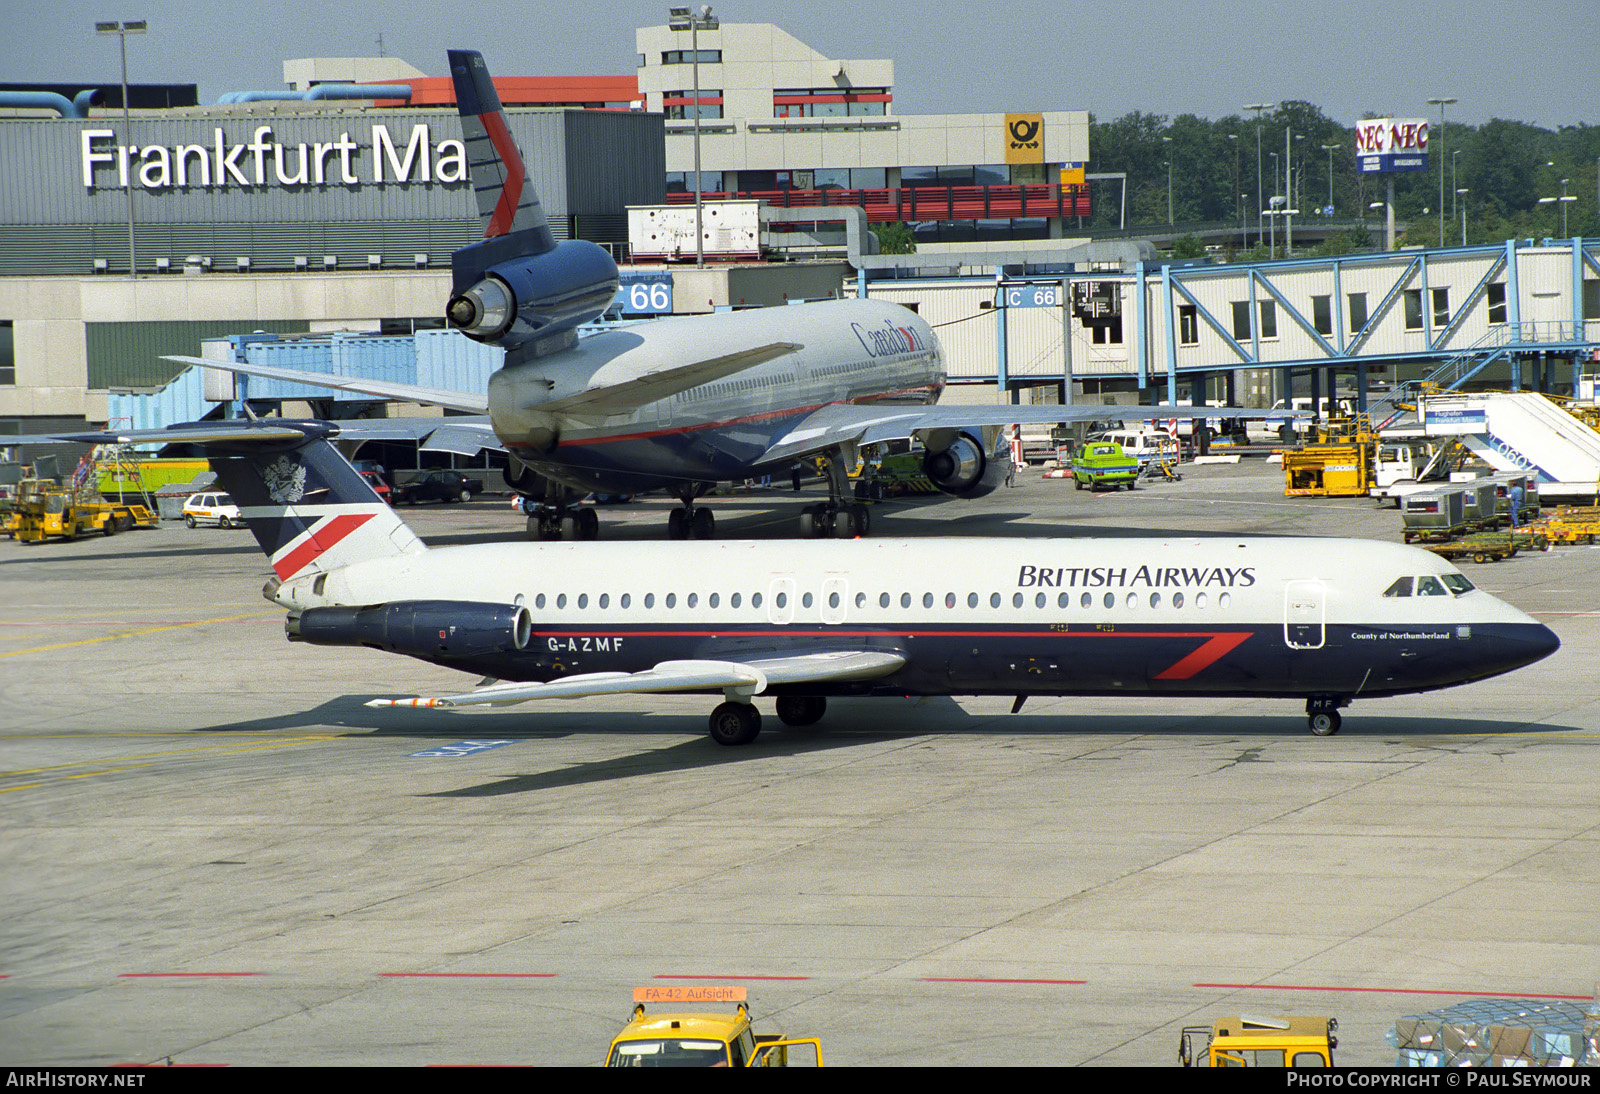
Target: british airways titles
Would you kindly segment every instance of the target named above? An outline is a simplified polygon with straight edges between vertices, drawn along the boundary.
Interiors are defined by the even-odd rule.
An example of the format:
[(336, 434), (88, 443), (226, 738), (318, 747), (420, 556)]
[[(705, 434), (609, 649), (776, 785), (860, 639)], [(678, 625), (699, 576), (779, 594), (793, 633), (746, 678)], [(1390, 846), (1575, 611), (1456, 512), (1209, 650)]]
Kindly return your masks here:
[(1214, 586), (1229, 588), (1243, 588), (1256, 584), (1255, 567), (1155, 567), (1144, 565), (1137, 567), (1046, 567), (1023, 565), (1019, 568), (1017, 587), (1066, 588), (1134, 587), (1173, 588)]

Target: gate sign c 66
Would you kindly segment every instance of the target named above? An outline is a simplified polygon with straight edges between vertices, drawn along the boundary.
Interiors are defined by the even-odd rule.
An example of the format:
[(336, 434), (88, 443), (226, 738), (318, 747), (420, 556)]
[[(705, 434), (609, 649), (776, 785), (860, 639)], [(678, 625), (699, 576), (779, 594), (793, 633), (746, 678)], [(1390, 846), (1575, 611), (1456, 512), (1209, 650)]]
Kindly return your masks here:
[(617, 302), (623, 315), (649, 315), (670, 314), (673, 310), (673, 290), (672, 275), (668, 272), (652, 272), (632, 276), (624, 275), (619, 291)]
[(1060, 286), (1056, 284), (1040, 284), (1036, 285), (1014, 285), (1004, 287), (1004, 306), (1010, 308), (1043, 307), (1057, 307), (1060, 303)]

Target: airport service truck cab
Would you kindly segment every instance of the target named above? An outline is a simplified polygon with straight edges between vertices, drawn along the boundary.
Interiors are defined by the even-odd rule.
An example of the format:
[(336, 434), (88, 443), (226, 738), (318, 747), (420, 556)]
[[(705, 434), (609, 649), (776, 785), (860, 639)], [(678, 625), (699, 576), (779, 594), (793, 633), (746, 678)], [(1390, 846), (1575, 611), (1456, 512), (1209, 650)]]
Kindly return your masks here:
[[(802, 1066), (812, 1064), (823, 1067), (822, 1049), (818, 1038), (785, 1039), (782, 1034), (756, 1034), (752, 1027), (744, 987), (655, 986), (635, 988), (632, 1018), (612, 1042), (605, 1062), (606, 1067), (773, 1067), (790, 1066), (790, 1048), (797, 1049), (796, 1063)], [(652, 1011), (651, 1006), (734, 1004), (734, 1011)]]
[(1140, 472), (1139, 461), (1124, 452), (1120, 444), (1109, 441), (1090, 441), (1080, 446), (1074, 453), (1071, 460), (1071, 472), (1075, 487), (1080, 490), (1087, 488), (1095, 490), (1125, 486), (1131, 491), (1135, 488)]
[(1276, 1017), (1241, 1015), (1220, 1018), (1210, 1026), (1184, 1027), (1180, 1039), (1179, 1058), (1184, 1067), (1275, 1067), (1325, 1068), (1333, 1066), (1332, 1050), (1337, 1047), (1337, 1018), (1303, 1016)]

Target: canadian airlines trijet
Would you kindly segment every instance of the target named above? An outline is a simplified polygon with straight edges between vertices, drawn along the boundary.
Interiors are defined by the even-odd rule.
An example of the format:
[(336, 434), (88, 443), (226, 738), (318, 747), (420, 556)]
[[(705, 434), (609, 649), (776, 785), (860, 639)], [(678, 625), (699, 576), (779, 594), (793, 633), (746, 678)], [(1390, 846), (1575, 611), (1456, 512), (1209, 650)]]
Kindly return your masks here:
[(1435, 554), (1400, 545), (1357, 540), (1244, 538), (1025, 540), (926, 539), (827, 542), (800, 551), (784, 541), (661, 544), (642, 557), (636, 545), (517, 543), (426, 548), (328, 442), (333, 426), (271, 419), (66, 438), (90, 442), (201, 442), (276, 572), (263, 593), (286, 609), (290, 640), (388, 650), (496, 680), (456, 694), (375, 701), (376, 706), (454, 706), (625, 693), (690, 692), (722, 697), (710, 716), (711, 737), (723, 744), (747, 744), (759, 731), (756, 697), (773, 699), (779, 720), (794, 727), (819, 721), (829, 696), (1012, 695), (1080, 695), (1247, 696), (1304, 698), (1313, 733), (1337, 733), (1341, 708), (1354, 699), (1427, 691), (1491, 677), (1540, 660), (1560, 644), (1550, 629), (1481, 590)]
[[(473, 50), (448, 52), (485, 239), (455, 253), (447, 322), (470, 338), (505, 349), (505, 365), (493, 375), (486, 395), (320, 375), (271, 367), (176, 356), (170, 360), (487, 413), (494, 437), (512, 458), (506, 479), (523, 493), (542, 498), (529, 517), (529, 532), (540, 539), (593, 539), (599, 530), (595, 511), (574, 501), (590, 491), (626, 494), (664, 488), (683, 501), (668, 522), (672, 538), (712, 538), (712, 511), (695, 501), (717, 483), (782, 471), (803, 457), (822, 456), (829, 470), (829, 501), (802, 511), (801, 535), (851, 537), (869, 532), (870, 509), (855, 501), (847, 474), (862, 447), (905, 438), (921, 443), (925, 476), (944, 493), (967, 498), (987, 495), (1004, 479), (1004, 460), (993, 458), (1003, 425), (1103, 420), (1105, 406), (934, 406), (947, 380), (943, 349), (927, 323), (906, 308), (882, 301), (852, 299), (718, 315), (662, 319), (579, 339), (575, 329), (597, 317), (613, 301), (620, 279), (608, 252), (584, 239), (555, 242), (481, 56)], [(1147, 405), (1112, 412), (1147, 418), (1287, 417), (1293, 413)], [(465, 426), (450, 429), (458, 445)]]

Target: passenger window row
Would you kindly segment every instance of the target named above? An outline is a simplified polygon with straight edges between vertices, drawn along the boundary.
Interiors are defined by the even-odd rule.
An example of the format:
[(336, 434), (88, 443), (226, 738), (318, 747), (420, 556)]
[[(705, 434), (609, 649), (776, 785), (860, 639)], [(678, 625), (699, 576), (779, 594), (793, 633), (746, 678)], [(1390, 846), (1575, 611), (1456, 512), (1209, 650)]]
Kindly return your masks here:
[[(1117, 607), (1119, 600), (1127, 610), (1143, 607), (1204, 610), (1210, 605), (1207, 592), (1186, 593), (1177, 590), (1166, 596), (1160, 591), (1119, 593), (1111, 591), (1073, 593), (1062, 591), (1053, 600), (1056, 609)], [(718, 609), (725, 603), (730, 610), (739, 610), (746, 600), (738, 591), (727, 595), (690, 593), (668, 593), (659, 598), (663, 609), (674, 610), (681, 604), (686, 609)], [(924, 610), (956, 611), (962, 600), (955, 592), (946, 592), (941, 599), (930, 591), (917, 596), (909, 591), (897, 595), (900, 609), (910, 609), (917, 603)], [(541, 611), (552, 605), (558, 612), (573, 606), (580, 611), (590, 609), (590, 594), (538, 594), (534, 597), (534, 608)], [(1029, 596), (1017, 591), (1010, 596), (1011, 608), (1045, 610), (1052, 606), (1052, 599), (1042, 591)], [(619, 610), (631, 610), (635, 598), (627, 592), (614, 597), (604, 592), (592, 599), (597, 610), (609, 610), (614, 602)], [(978, 592), (967, 592), (964, 606), (968, 611), (981, 609), (985, 601)], [(778, 609), (788, 609), (792, 597), (786, 590), (772, 594), (772, 604)], [(834, 589), (826, 594), (827, 608), (837, 610), (844, 604), (841, 591)], [(987, 596), (987, 608), (998, 611), (1006, 601), (1003, 594), (994, 591)], [(887, 610), (897, 602), (890, 592), (881, 592), (876, 599), (877, 608)], [(647, 593), (638, 601), (646, 611), (657, 608), (657, 594)], [(865, 610), (872, 601), (866, 592), (855, 593), (854, 608)], [(799, 596), (799, 606), (808, 610), (817, 604), (813, 593), (806, 592)], [(760, 609), (764, 602), (762, 592), (751, 593), (747, 599), (751, 609)], [(1215, 598), (1218, 608), (1228, 608), (1232, 596), (1224, 591)], [(1385, 596), (1410, 596), (1409, 584), (1405, 592), (1386, 591)]]

